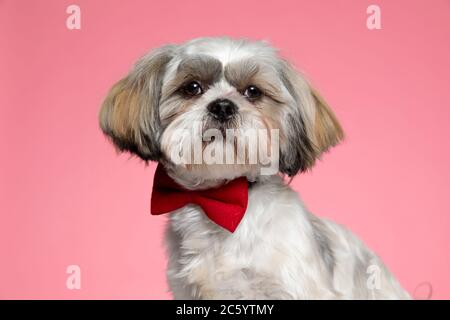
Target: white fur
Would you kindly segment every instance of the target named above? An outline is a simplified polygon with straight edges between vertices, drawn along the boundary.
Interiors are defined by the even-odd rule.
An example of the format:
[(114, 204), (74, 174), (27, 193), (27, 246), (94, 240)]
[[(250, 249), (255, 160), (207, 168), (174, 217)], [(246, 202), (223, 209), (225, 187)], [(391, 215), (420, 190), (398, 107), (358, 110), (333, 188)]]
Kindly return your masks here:
[[(280, 177), (274, 176), (262, 183), (257, 183), (250, 188), (248, 209), (237, 230), (232, 234), (210, 221), (198, 207), (191, 205), (172, 213), (167, 228), (166, 238), (168, 245), (169, 261), (167, 274), (171, 290), (175, 299), (406, 299), (410, 297), (402, 288), (376, 255), (366, 248), (362, 242), (344, 228), (331, 222), (313, 217), (304, 207), (295, 192), (285, 185)], [(318, 247), (317, 232), (324, 232), (330, 241), (330, 247), (334, 256), (334, 268), (330, 273)], [(370, 290), (367, 284), (370, 275), (366, 271), (372, 264), (381, 270), (380, 289)], [(321, 224), (321, 231), (315, 230), (312, 225), (312, 219)]]

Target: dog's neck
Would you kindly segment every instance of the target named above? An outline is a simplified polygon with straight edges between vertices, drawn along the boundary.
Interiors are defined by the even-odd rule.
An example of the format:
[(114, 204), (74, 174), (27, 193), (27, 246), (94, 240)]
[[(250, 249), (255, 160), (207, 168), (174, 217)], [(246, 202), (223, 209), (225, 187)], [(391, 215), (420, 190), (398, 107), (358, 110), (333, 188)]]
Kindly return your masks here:
[(222, 185), (229, 181), (228, 179), (206, 179), (198, 177), (194, 175), (190, 175), (187, 173), (181, 174), (177, 171), (168, 170), (168, 175), (178, 184), (189, 190), (202, 190), (220, 187)]

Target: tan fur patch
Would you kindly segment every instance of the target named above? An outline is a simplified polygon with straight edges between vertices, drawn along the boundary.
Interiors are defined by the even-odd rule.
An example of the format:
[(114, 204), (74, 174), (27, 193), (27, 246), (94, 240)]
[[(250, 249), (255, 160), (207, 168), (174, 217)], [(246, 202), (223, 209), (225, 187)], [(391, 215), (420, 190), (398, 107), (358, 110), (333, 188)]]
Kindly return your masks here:
[(324, 152), (338, 143), (344, 138), (344, 134), (342, 129), (336, 117), (329, 107), (325, 101), (316, 90), (312, 89), (312, 94), (316, 104), (316, 111), (314, 129), (315, 138), (315, 142), (319, 148), (320, 152)]
[(123, 140), (129, 142), (135, 141), (138, 131), (139, 101), (136, 93), (129, 87), (127, 78), (125, 78), (116, 83), (111, 89), (102, 106), (100, 117), (101, 126), (104, 131), (113, 133), (117, 139)]

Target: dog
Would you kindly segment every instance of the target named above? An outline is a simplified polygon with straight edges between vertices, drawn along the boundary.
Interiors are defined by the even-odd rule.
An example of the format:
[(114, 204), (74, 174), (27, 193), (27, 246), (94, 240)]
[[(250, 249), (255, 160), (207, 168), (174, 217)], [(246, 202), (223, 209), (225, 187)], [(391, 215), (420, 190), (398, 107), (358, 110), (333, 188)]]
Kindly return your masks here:
[[(347, 229), (330, 221), (312, 215), (304, 206), (296, 193), (290, 188), (286, 178), (311, 169), (322, 154), (340, 142), (344, 136), (342, 128), (327, 103), (305, 78), (267, 42), (220, 37), (195, 39), (179, 45), (167, 45), (152, 51), (139, 60), (128, 75), (114, 85), (103, 102), (99, 117), (101, 129), (119, 150), (129, 152), (146, 161), (159, 162), (154, 185), (163, 180), (177, 188), (178, 194), (165, 195), (154, 190), (153, 206), (170, 213), (165, 236), (168, 258), (167, 279), (174, 299), (407, 299), (411, 298), (378, 257)], [(243, 161), (228, 163), (180, 162), (180, 150), (194, 142), (185, 141), (186, 135), (194, 126), (200, 134), (214, 128), (220, 133), (230, 130), (238, 131), (231, 139), (208, 139), (200, 141), (200, 152), (211, 147), (216, 153), (226, 149), (235, 155), (244, 150)], [(272, 137), (277, 131), (278, 141), (263, 140), (269, 145), (277, 147), (269, 154), (276, 155), (276, 171), (262, 175), (265, 164), (246, 161), (257, 151), (249, 149), (255, 144), (240, 145), (236, 142), (246, 130), (268, 131), (265, 137)], [(225, 194), (232, 199), (237, 189), (242, 197), (237, 204), (223, 204), (217, 199), (205, 199)], [(226, 213), (229, 209), (241, 212), (231, 223)], [(191, 157), (194, 150), (188, 148), (182, 159)], [(182, 205), (172, 205), (184, 196)]]

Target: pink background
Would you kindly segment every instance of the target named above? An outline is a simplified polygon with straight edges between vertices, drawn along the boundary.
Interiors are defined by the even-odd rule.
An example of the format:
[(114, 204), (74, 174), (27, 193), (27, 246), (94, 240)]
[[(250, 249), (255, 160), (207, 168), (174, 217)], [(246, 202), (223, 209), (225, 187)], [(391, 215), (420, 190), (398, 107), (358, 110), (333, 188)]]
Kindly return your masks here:
[[(209, 35), (226, 35), (269, 40), (306, 73), (331, 104), (346, 130), (347, 140), (334, 150), (309, 174), (298, 176), (292, 184), (313, 212), (348, 226), (379, 254), (410, 293), (424, 280), (433, 286), (433, 298), (450, 298), (450, 146), (450, 90), (449, 86), (450, 56), (450, 1), (439, 0), (429, 1), (284, 1), (185, 1), (22, 1), (2, 0), (0, 4), (0, 151), (0, 298), (140, 298), (145, 299), (170, 298), (165, 280), (165, 259), (161, 236), (166, 217), (152, 217), (148, 211), (154, 164), (146, 167), (139, 161), (126, 155), (118, 156), (102, 135), (96, 122), (99, 106), (109, 87), (125, 74), (135, 60), (149, 49), (171, 42), (181, 42), (194, 37)], [(382, 30), (369, 31), (366, 27), (366, 8), (374, 2), (382, 9)], [(81, 6), (82, 30), (67, 30), (65, 23), (67, 6), (73, 3)], [(67, 290), (65, 268), (72, 264), (80, 265), (82, 273), (82, 290)]]

